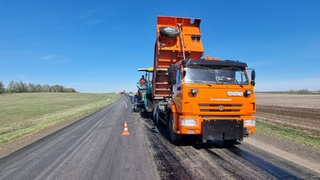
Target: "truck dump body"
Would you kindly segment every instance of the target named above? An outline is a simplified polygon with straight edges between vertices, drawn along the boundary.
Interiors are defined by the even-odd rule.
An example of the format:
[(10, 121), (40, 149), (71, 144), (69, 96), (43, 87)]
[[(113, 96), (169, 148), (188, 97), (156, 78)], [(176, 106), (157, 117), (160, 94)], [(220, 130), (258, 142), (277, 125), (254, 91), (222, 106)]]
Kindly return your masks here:
[[(171, 96), (170, 86), (168, 83), (169, 80), (168, 75), (168, 69), (170, 65), (175, 63), (185, 58), (190, 59), (200, 59), (203, 55), (204, 52), (202, 44), (200, 29), (200, 19), (196, 19), (175, 17), (159, 16), (157, 20), (157, 24), (156, 29), (157, 31), (154, 55), (154, 61), (153, 84), (152, 83), (153, 91), (153, 101), (161, 100), (165, 97)], [(175, 37), (168, 37), (161, 35), (161, 28), (165, 28), (168, 27), (174, 27), (179, 30), (179, 35)], [(179, 42), (184, 42), (183, 45)]]

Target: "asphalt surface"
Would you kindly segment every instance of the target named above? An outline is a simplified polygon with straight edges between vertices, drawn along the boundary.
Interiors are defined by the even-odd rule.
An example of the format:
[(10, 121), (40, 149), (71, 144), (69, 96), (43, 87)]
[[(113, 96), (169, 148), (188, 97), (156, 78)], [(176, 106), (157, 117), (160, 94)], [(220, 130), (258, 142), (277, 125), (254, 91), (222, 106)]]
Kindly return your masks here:
[[(136, 114), (131, 112), (130, 100), (123, 95), (118, 102), (110, 105), (94, 114), (85, 118), (50, 135), (0, 160), (0, 179), (33, 179), (98, 179), (158, 179), (157, 174), (152, 167), (151, 156), (146, 143), (142, 129), (137, 120)], [(128, 126), (129, 136), (123, 136), (124, 128), (124, 121), (127, 121)]]
[[(166, 127), (161, 126), (156, 127), (150, 118), (148, 113), (136, 113), (131, 111), (131, 102), (128, 96), (123, 95), (120, 100), (93, 114), (46, 137), (0, 160), (0, 179), (127, 179), (228, 179), (320, 179), (319, 173), (293, 162), (274, 153), (270, 153), (262, 147), (245, 141), (237, 145), (226, 145), (220, 142), (213, 142), (209, 144), (203, 144), (193, 137), (184, 138), (181, 144), (175, 146), (169, 142)], [(124, 121), (127, 121), (129, 134), (123, 137)]]

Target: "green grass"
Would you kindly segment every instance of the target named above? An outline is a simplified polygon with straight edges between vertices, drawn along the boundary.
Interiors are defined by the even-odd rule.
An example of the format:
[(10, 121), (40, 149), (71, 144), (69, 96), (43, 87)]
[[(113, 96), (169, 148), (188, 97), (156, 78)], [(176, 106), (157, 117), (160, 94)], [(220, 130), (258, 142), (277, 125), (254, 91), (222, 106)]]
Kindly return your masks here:
[(310, 132), (306, 132), (301, 130), (296, 129), (273, 124), (261, 120), (257, 120), (257, 131), (262, 133), (267, 134), (281, 138), (292, 141), (305, 144), (305, 145), (314, 147), (320, 149), (320, 134), (318, 133), (315, 134)]
[(43, 129), (56, 124), (60, 122), (81, 116), (95, 111), (119, 99), (120, 95), (113, 93), (100, 94), (74, 93), (16, 93), (14, 94), (0, 94), (0, 145), (7, 142), (17, 139), (17, 138), (35, 133)]

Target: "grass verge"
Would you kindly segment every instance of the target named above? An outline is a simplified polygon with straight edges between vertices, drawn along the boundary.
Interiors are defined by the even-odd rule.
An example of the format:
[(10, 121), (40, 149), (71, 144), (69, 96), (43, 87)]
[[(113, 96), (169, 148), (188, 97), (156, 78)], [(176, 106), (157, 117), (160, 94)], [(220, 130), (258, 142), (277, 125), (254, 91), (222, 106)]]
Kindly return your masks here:
[(277, 137), (296, 142), (305, 144), (305, 145), (314, 147), (320, 149), (320, 134), (312, 134), (311, 132), (307, 132), (300, 130), (292, 128), (282, 126), (277, 124), (277, 125), (263, 121), (259, 120), (257, 120), (257, 131), (258, 131), (265, 134), (269, 134)]
[(82, 116), (95, 111), (119, 99), (119, 95), (115, 93), (96, 94), (86, 93), (17, 93), (15, 94), (6, 94), (0, 95), (0, 145), (14, 140), (21, 137), (36, 133), (41, 130), (54, 125), (63, 121)]

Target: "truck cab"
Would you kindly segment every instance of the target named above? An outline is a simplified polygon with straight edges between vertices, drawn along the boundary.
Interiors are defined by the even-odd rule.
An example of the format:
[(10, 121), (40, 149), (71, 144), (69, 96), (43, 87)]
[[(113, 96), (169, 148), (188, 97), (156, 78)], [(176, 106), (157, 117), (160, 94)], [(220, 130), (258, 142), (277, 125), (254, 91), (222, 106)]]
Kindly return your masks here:
[(255, 77), (255, 72), (251, 73), (252, 77), (250, 79), (246, 63), (228, 60), (211, 59), (207, 58), (196, 60), (184, 60), (170, 67), (169, 75), (173, 93), (171, 103), (171, 108), (177, 122), (173, 127), (176, 134), (202, 135), (203, 142), (218, 139), (227, 141), (230, 140), (243, 140), (243, 137), (247, 136), (255, 131), (255, 118), (253, 115), (256, 109), (253, 86)]

